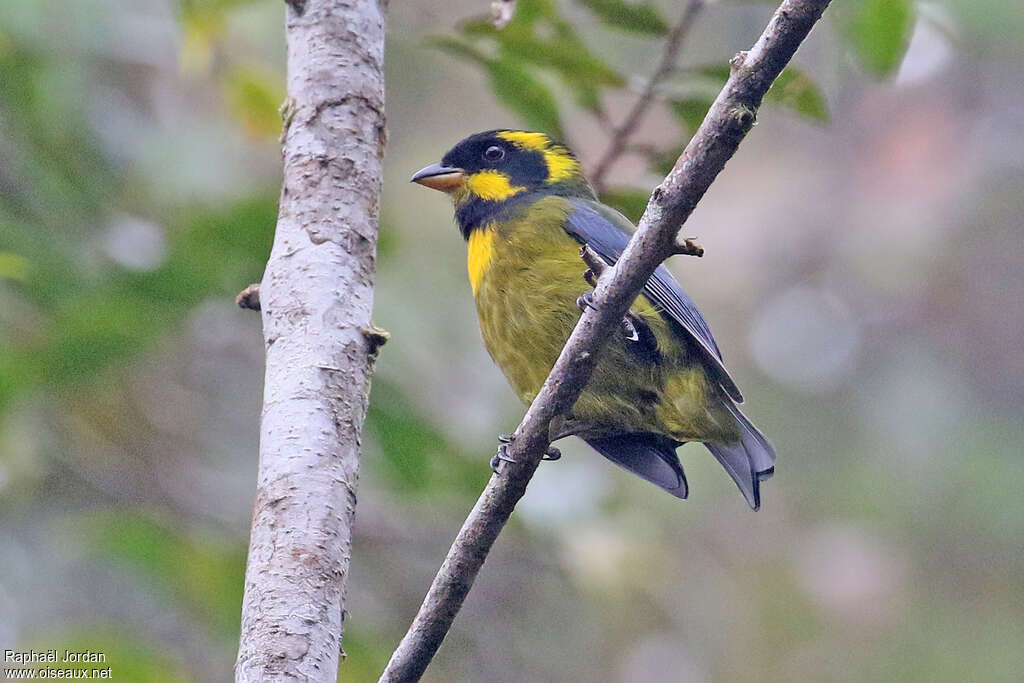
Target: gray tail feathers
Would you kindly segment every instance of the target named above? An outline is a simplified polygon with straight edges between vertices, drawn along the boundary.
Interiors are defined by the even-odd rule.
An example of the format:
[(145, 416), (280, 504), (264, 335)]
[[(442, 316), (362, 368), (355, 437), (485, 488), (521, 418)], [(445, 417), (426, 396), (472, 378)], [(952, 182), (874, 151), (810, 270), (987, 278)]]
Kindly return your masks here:
[(591, 447), (619, 466), (662, 488), (678, 498), (685, 499), (689, 493), (685, 474), (675, 451), (680, 443), (659, 435), (641, 433), (620, 435), (603, 438), (590, 438), (584, 439)]
[(760, 432), (739, 410), (732, 401), (725, 399), (724, 403), (737, 422), (740, 433), (740, 440), (729, 444), (717, 443), (705, 443), (705, 445), (732, 477), (752, 509), (757, 510), (760, 505), (760, 482), (772, 476), (776, 457), (774, 449)]

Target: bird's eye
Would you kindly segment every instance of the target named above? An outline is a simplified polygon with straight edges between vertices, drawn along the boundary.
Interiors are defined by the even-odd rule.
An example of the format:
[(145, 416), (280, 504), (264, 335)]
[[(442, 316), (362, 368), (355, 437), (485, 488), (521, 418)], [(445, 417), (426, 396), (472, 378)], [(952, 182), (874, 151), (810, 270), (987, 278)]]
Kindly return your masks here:
[(499, 161), (505, 157), (505, 150), (499, 146), (491, 146), (484, 152), (483, 156), (486, 161), (493, 162)]

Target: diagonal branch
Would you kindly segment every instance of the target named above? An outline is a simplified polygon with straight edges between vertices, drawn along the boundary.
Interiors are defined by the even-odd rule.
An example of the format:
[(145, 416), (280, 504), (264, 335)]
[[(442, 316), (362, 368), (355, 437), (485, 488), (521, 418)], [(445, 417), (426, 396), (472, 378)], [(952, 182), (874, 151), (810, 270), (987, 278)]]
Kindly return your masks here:
[(614, 129), (608, 149), (597, 163), (590, 180), (599, 194), (604, 190), (604, 178), (614, 164), (628, 148), (628, 141), (654, 101), (657, 88), (663, 80), (671, 74), (675, 68), (684, 40), (694, 25), (705, 4), (705, 0), (689, 0), (678, 23), (672, 28), (667, 37), (660, 62), (654, 73), (649, 79), (644, 89), (620, 126)]
[(733, 72), (703, 122), (662, 184), (654, 190), (638, 229), (619, 260), (600, 277), (592, 297), (595, 305), (583, 314), (543, 386), (524, 417), (505, 453), (515, 461), (504, 464), (499, 475), (493, 475), (457, 536), (409, 630), (394, 653), (379, 681), (390, 683), (418, 681), (448, 631), (492, 545), (524, 492), (549, 444), (549, 429), (554, 419), (570, 410), (594, 369), (602, 341), (609, 337), (658, 265), (675, 252), (677, 232), (754, 123), (762, 99), (828, 5), (830, 0), (784, 0), (751, 51), (738, 53), (731, 63)]

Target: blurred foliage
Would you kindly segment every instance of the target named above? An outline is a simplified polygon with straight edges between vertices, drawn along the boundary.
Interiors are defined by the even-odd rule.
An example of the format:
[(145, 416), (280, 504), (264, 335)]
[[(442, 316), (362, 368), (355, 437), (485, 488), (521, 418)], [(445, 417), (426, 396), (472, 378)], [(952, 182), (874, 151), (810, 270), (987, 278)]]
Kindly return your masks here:
[(227, 643), (237, 638), (244, 582), (246, 547), (236, 539), (207, 534), (185, 533), (172, 523), (162, 521), (149, 512), (127, 509), (111, 509), (76, 521), (79, 537), (88, 539), (90, 550), (96, 559), (105, 562), (121, 562), (144, 575), (164, 592), (168, 601), (187, 608), (215, 634)]
[(915, 21), (915, 9), (913, 0), (857, 0), (851, 3), (840, 3), (839, 13), (845, 38), (862, 65), (877, 76), (891, 75), (899, 66), (908, 46)]
[(579, 0), (580, 4), (584, 5), (594, 12), (601, 20), (611, 28), (651, 35), (663, 35), (668, 32), (668, 26), (655, 6), (648, 3), (634, 3), (623, 0)]
[[(149, 347), (190, 309), (210, 295), (227, 296), (237, 289), (237, 283), (257, 279), (269, 248), (276, 207), (268, 197), (192, 217), (185, 226), (173, 233), (167, 258), (158, 268), (147, 272), (131, 271), (110, 262), (97, 268), (95, 264), (86, 264), (69, 253), (66, 258), (38, 240), (39, 224), (8, 223), (0, 237), (0, 246), (20, 254), (27, 264), (27, 274), (4, 293), (18, 307), (31, 310), (32, 329), (4, 329), (0, 349), (0, 408), (22, 391), (46, 383), (70, 383), (89, 378), (109, 365)], [(85, 212), (85, 207), (69, 207), (69, 211)]]
[(395, 489), (406, 494), (441, 496), (447, 493), (470, 495), (480, 490), (486, 477), (470, 454), (466, 454), (434, 424), (424, 416), (423, 411), (404, 394), (402, 388), (387, 378), (379, 376), (373, 380), (372, 399), (367, 415), (366, 430), (373, 438), (380, 451), (381, 459), (368, 459), (370, 466), (380, 470)]

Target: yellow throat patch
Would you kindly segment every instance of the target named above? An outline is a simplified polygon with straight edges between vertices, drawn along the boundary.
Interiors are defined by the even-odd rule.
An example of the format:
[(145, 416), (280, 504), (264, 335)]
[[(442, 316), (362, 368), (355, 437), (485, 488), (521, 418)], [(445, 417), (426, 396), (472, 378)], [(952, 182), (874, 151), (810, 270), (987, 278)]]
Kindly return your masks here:
[(497, 133), (498, 137), (513, 143), (522, 149), (534, 150), (542, 153), (548, 170), (547, 183), (551, 184), (571, 179), (582, 175), (582, 171), (578, 162), (566, 148), (554, 142), (542, 133), (518, 131), (503, 131)]
[(467, 261), (468, 273), (472, 291), (475, 296), (494, 256), (496, 235), (494, 228), (489, 226), (485, 226), (474, 230), (469, 234), (467, 246)]

